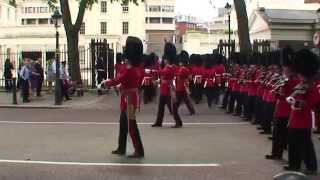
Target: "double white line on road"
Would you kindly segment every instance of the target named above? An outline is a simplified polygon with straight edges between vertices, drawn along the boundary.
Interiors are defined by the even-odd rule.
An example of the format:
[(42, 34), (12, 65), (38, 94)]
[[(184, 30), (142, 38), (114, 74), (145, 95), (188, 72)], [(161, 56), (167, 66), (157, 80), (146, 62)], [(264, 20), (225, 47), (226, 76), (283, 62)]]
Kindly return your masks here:
[(1, 160), (0, 158), (0, 163), (4, 163), (23, 164), (29, 164), (56, 165), (64, 165), (83, 166), (108, 166), (127, 167), (218, 167), (222, 165), (218, 164), (212, 163), (206, 164), (142, 164), (144, 163), (139, 164), (121, 163), (94, 163), (74, 162), (65, 162), (45, 161), (37, 161), (17, 160)]
[[(58, 122), (60, 121), (54, 122), (41, 122), (19, 121), (0, 121), (0, 124), (56, 124), (75, 125), (117, 125), (120, 123), (116, 122), (70, 122)], [(246, 122), (234, 123), (220, 122), (214, 123), (206, 122), (200, 123), (202, 122), (196, 123), (184, 123), (184, 125), (245, 125), (250, 124)], [(154, 123), (150, 122), (140, 122), (139, 125), (151, 125)], [(175, 123), (163, 123), (163, 125), (172, 125)]]

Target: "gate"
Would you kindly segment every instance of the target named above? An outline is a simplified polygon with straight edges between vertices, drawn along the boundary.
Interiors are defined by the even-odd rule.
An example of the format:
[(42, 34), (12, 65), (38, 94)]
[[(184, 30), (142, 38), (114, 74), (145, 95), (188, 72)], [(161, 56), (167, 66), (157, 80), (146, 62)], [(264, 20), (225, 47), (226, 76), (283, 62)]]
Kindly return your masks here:
[(91, 73), (92, 78), (91, 87), (92, 89), (96, 88), (97, 78), (97, 63), (99, 59), (103, 61), (102, 62), (103, 69), (107, 74), (107, 78), (111, 79), (112, 78), (114, 77), (114, 53), (112, 49), (110, 49), (106, 39), (100, 40), (102, 39), (97, 40), (92, 38), (90, 46), (91, 50), (91, 69), (92, 75)]
[(219, 53), (223, 55), (227, 58), (228, 58), (232, 55), (231, 54), (235, 52), (235, 40), (232, 40), (230, 44), (229, 43), (227, 40), (220, 40), (218, 45), (218, 49)]
[(270, 45), (270, 41), (266, 40), (254, 40), (253, 43), (253, 52), (261, 52), (259, 53), (270, 52), (271, 50)]

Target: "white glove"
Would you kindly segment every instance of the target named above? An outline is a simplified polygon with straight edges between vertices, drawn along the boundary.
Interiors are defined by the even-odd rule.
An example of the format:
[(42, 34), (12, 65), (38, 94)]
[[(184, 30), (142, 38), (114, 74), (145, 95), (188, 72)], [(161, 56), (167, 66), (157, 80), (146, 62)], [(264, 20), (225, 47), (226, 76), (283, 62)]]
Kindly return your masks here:
[(97, 87), (99, 90), (102, 89), (102, 83), (100, 84), (98, 84)]

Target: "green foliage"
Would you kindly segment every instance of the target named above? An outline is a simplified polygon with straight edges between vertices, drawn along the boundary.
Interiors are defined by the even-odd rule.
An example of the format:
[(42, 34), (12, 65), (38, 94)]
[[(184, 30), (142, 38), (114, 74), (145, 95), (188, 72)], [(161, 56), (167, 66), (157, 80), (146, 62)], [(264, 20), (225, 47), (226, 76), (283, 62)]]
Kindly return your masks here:
[(12, 6), (16, 7), (17, 5), (16, 4), (16, 0), (9, 0), (9, 4)]

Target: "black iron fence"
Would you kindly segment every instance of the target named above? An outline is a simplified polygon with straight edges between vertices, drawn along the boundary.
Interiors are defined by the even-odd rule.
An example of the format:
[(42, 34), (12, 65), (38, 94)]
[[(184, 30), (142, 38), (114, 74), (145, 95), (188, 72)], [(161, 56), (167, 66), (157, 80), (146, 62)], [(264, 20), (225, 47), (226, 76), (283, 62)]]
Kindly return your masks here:
[[(104, 68), (106, 71), (108, 79), (114, 77), (114, 53), (112, 49), (110, 49), (106, 41), (101, 41), (93, 40), (91, 45), (88, 49), (82, 48), (79, 49), (79, 59), (80, 71), (83, 84), (83, 87), (88, 88), (94, 88), (96, 85), (96, 71), (97, 71), (96, 67), (97, 59), (102, 57), (104, 61)], [(50, 51), (48, 52), (26, 52), (16, 53), (0, 54), (0, 88), (5, 88), (4, 71), (4, 66), (6, 58), (10, 60), (14, 67), (12, 71), (13, 77), (18, 77), (19, 70), (21, 67), (25, 58), (31, 59), (32, 63), (37, 60), (41, 62), (42, 67), (44, 71), (44, 79), (43, 83), (44, 87), (49, 86), (48, 71), (49, 67), (55, 58), (55, 52)], [(68, 51), (60, 51), (60, 61), (63, 62), (65, 61), (69, 72), (71, 67), (68, 66)]]

